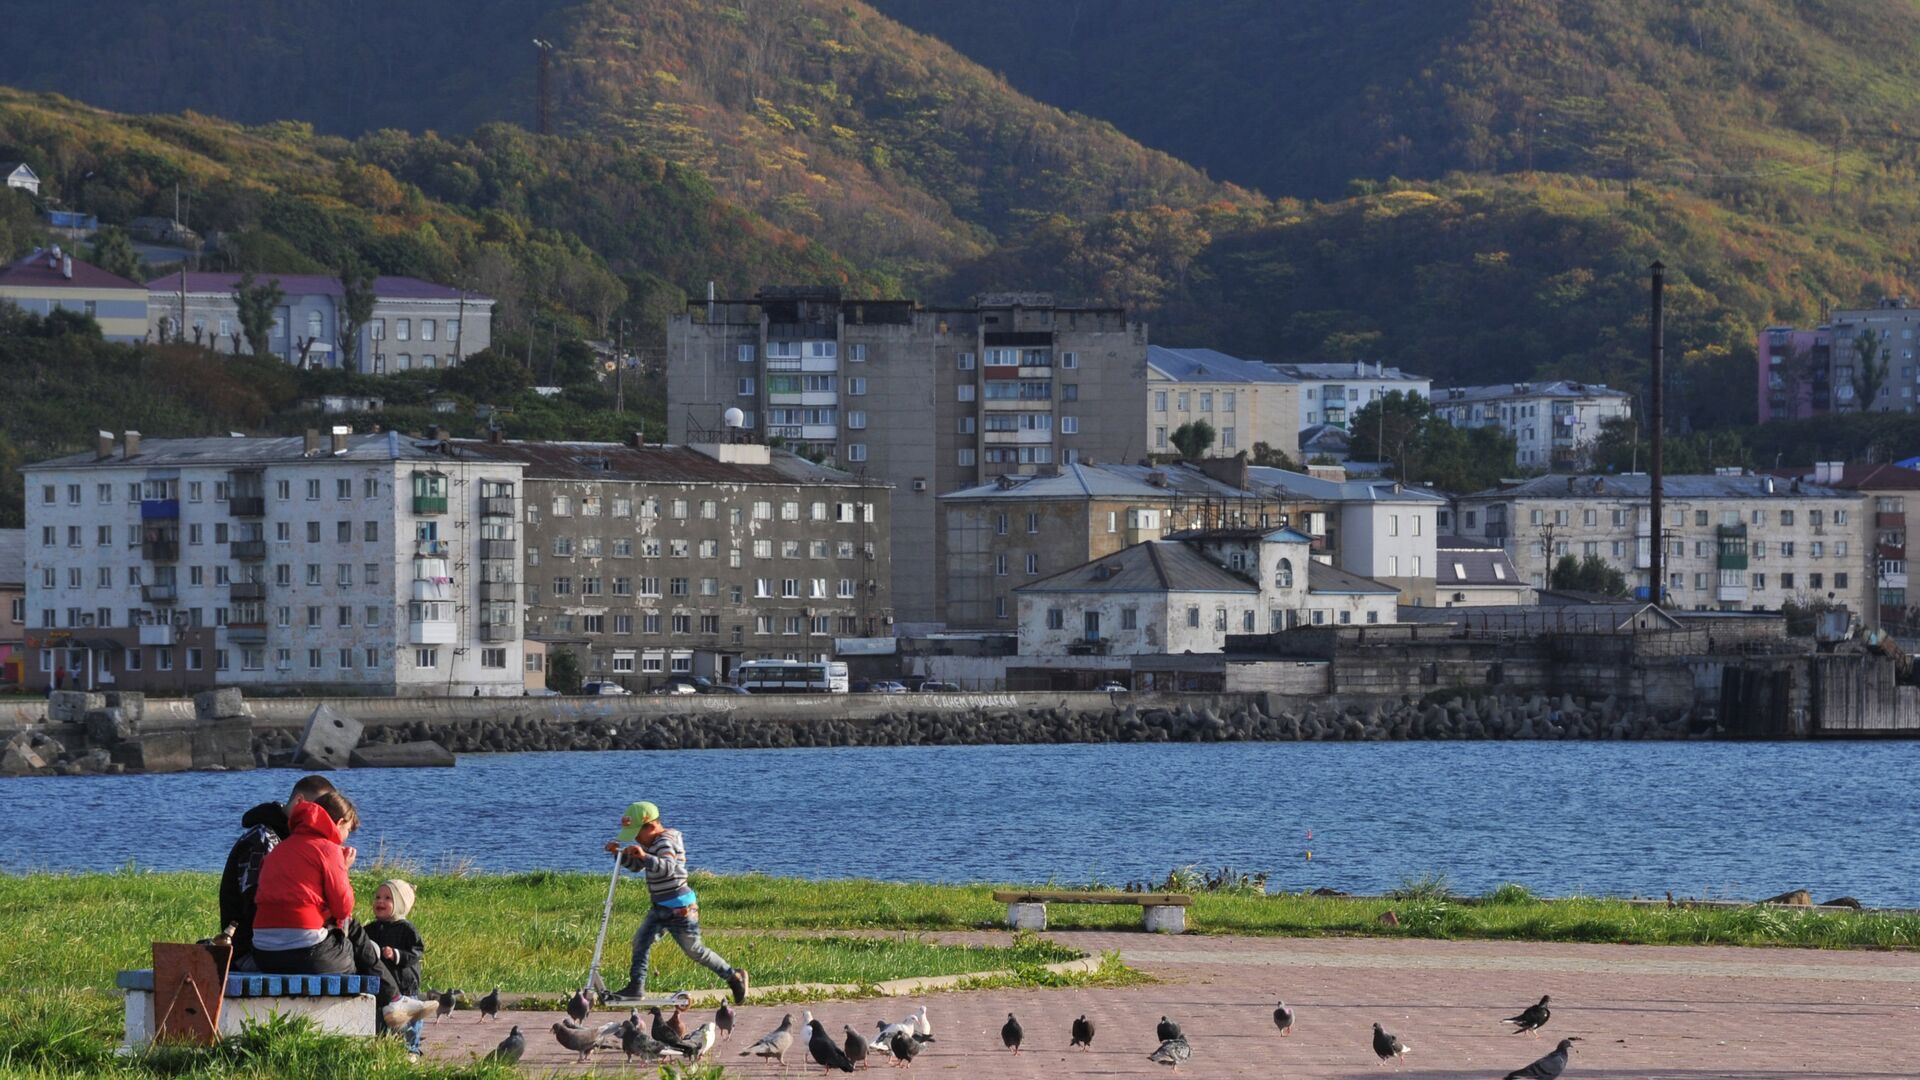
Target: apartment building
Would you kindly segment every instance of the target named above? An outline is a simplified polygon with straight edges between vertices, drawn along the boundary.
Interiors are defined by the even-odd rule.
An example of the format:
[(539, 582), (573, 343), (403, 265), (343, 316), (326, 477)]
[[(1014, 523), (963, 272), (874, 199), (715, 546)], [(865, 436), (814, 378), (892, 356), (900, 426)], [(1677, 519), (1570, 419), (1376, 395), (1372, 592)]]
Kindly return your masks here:
[[(359, 331), (357, 356), (361, 371), (372, 374), (450, 367), (490, 346), (493, 300), (478, 293), (407, 277), (381, 276), (374, 279), (375, 304), (371, 318)], [(145, 317), (155, 339), (168, 340), (177, 336), (234, 354), (251, 350), (239, 323), (236, 295), (242, 274), (179, 271), (148, 282)], [(341, 342), (345, 299), (341, 280), (327, 275), (256, 273), (256, 283), (277, 282), (284, 295), (276, 310), (269, 336), (271, 352), (287, 362), (318, 368), (338, 368), (345, 362)]]
[(1394, 391), (1430, 397), (1431, 378), (1407, 373), (1382, 363), (1338, 362), (1334, 363), (1278, 363), (1270, 366), (1298, 384), (1299, 430), (1304, 431), (1323, 425), (1346, 431), (1351, 418), (1366, 404)]
[[(901, 551), (934, 553), (940, 540), (935, 495), (1006, 475), (1029, 474), (1082, 460), (1136, 460), (1147, 450), (1139, 418), (1146, 413), (1146, 328), (1119, 309), (1062, 305), (1046, 294), (992, 293), (963, 308), (924, 308), (910, 300), (847, 300), (832, 288), (765, 288), (748, 300), (716, 300), (693, 304), (668, 327), (669, 442), (716, 441), (723, 433), (727, 409), (738, 408), (745, 429), (768, 441), (881, 481), (893, 488), (892, 536)], [(896, 615), (902, 623), (926, 623), (936, 615), (936, 574), (901, 574), (893, 594)]]
[[(1876, 554), (1871, 500), (1863, 494), (1787, 478), (1745, 475), (1698, 475), (1665, 477), (1662, 530), (1665, 604), (1695, 610), (1775, 610), (1788, 601), (1833, 600), (1861, 613), (1875, 596)], [(1637, 474), (1600, 477), (1545, 476), (1461, 497), (1455, 503), (1446, 527), (1463, 538), (1501, 546), (1529, 585), (1544, 589), (1549, 565), (1562, 557), (1600, 556), (1622, 572), (1643, 595), (1650, 595), (1648, 576), (1653, 531), (1649, 515), (1650, 479)]]
[(1437, 521), (1448, 500), (1429, 488), (1407, 486), (1383, 477), (1348, 479), (1344, 468), (1320, 466), (1303, 473), (1264, 467), (1248, 467), (1244, 484), (1255, 492), (1282, 505), (1288, 513), (1284, 522), (1312, 537), (1314, 558), (1347, 572), (1391, 585), (1399, 591), (1401, 603), (1418, 606), (1435, 603), (1436, 540), (1440, 533)]
[(412, 696), (522, 693), (522, 652), (517, 598), (481, 587), (522, 564), (517, 517), (520, 463), (471, 458), (445, 442), (334, 429), (328, 437), (143, 439), (137, 432), (101, 433), (97, 450), (25, 466), (28, 685), (182, 692), (229, 684), (256, 693), (372, 694)]
[(1774, 470), (1776, 476), (1862, 494), (1871, 504), (1873, 539), (1877, 561), (1876, 574), (1879, 625), (1907, 634), (1907, 629), (1920, 621), (1920, 607), (1909, 597), (1906, 548), (1905, 500), (1910, 497), (1920, 498), (1920, 471), (1894, 464), (1835, 462), (1820, 462), (1809, 468)]
[(1300, 428), (1299, 385), (1269, 365), (1237, 358), (1210, 349), (1149, 346), (1147, 354), (1148, 408), (1147, 420), (1148, 446), (1156, 454), (1174, 453), (1171, 435), (1185, 424), (1202, 420), (1215, 430), (1215, 440), (1205, 456), (1229, 457), (1263, 444), (1292, 458), (1298, 453)]
[(1229, 635), (1278, 632), (1300, 626), (1394, 623), (1396, 589), (1329, 566), (1310, 557), (1311, 538), (1288, 528), (1193, 530), (1157, 540), (1148, 540), (1017, 589), (1019, 646), (1021, 656), (1113, 655), (1131, 656), (1221, 652)]
[(1632, 395), (1598, 384), (1567, 380), (1444, 388), (1434, 392), (1432, 403), (1434, 413), (1458, 429), (1497, 427), (1516, 442), (1514, 465), (1524, 470), (1577, 470), (1591, 467), (1593, 446), (1607, 420), (1632, 418)]
[(23, 651), (26, 622), (26, 550), (24, 529), (0, 529), (0, 612), (5, 612), (0, 617), (0, 681), (20, 685), (23, 681)]
[[(1920, 331), (1920, 313), (1904, 297), (1882, 299), (1874, 307), (1834, 310), (1825, 322), (1811, 330), (1778, 325), (1761, 330), (1756, 337), (1757, 414), (1759, 421), (1861, 411), (1915, 411), (1917, 389), (1920, 385), (1920, 362), (1915, 361), (1916, 333)], [(1859, 399), (1860, 351), (1863, 338), (1876, 342), (1876, 365), (1885, 365), (1885, 377), (1870, 403)]]
[(525, 600), (527, 637), (552, 653), (572, 649), (588, 675), (643, 691), (678, 673), (726, 679), (740, 661), (757, 659), (822, 659), (832, 655), (834, 638), (892, 635), (889, 490), (883, 485), (759, 444), (642, 445), (636, 439), (626, 443), (460, 442), (468, 456), (511, 462), (524, 470), (524, 573), (481, 585)]
[(61, 309), (93, 316), (106, 341), (136, 343), (147, 339), (146, 290), (141, 284), (116, 276), (55, 247), (35, 252), (0, 268), (0, 304), (10, 303), (25, 311), (44, 316)]

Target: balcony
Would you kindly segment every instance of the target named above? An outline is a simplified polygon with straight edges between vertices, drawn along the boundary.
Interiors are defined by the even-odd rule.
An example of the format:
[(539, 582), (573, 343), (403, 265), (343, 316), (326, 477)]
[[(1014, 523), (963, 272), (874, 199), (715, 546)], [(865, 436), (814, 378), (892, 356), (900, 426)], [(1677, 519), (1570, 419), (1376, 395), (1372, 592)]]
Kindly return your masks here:
[(1728, 603), (1744, 603), (1748, 598), (1748, 586), (1744, 584), (1736, 585), (1723, 584), (1717, 587), (1716, 596), (1717, 602)]
[(517, 601), (519, 597), (519, 583), (511, 581), (482, 581), (479, 585), (481, 601)]
[(509, 496), (484, 496), (481, 501), (480, 512), (483, 516), (513, 516), (515, 512), (514, 497)]
[(229, 587), (229, 599), (233, 601), (257, 601), (265, 599), (266, 587), (263, 582), (241, 581), (231, 583)]
[(172, 562), (178, 560), (178, 542), (174, 540), (144, 541), (141, 546), (141, 551), (143, 560), (154, 562)]
[(229, 512), (232, 517), (263, 517), (265, 512), (265, 497), (260, 495), (234, 495), (229, 497)]
[(422, 540), (417, 543), (416, 558), (434, 558), (443, 559), (447, 557), (448, 551), (448, 542), (440, 540)]
[(411, 584), (411, 600), (419, 601), (447, 602), (453, 600), (453, 587), (451, 581), (439, 581), (427, 579), (416, 579)]
[(267, 550), (265, 540), (241, 540), (231, 542), (230, 547), (231, 558), (237, 561), (248, 562), (256, 562), (264, 560)]
[(409, 624), (407, 643), (414, 645), (431, 645), (454, 644), (458, 637), (458, 626), (452, 622), (417, 622)]
[(263, 622), (229, 622), (226, 628), (227, 636), (230, 641), (264, 641), (267, 636), (267, 624)]
[(436, 515), (445, 514), (448, 509), (448, 499), (445, 495), (435, 496), (415, 495), (412, 501), (413, 513), (417, 515)]
[(507, 642), (517, 640), (519, 636), (517, 627), (512, 624), (498, 623), (488, 623), (481, 626), (480, 636), (482, 641), (492, 643)]
[(179, 516), (179, 499), (143, 499), (140, 504), (142, 520), (177, 520)]
[(487, 560), (506, 560), (511, 561), (515, 559), (514, 541), (509, 539), (481, 539), (479, 546), (479, 558)]
[(1904, 529), (1904, 512), (1876, 512), (1876, 528), (1893, 528)]
[(139, 643), (143, 646), (171, 646), (176, 644), (177, 635), (175, 627), (169, 623), (156, 623), (139, 626)]
[(178, 591), (176, 586), (171, 584), (142, 585), (141, 592), (143, 601), (150, 603), (174, 603), (178, 601)]

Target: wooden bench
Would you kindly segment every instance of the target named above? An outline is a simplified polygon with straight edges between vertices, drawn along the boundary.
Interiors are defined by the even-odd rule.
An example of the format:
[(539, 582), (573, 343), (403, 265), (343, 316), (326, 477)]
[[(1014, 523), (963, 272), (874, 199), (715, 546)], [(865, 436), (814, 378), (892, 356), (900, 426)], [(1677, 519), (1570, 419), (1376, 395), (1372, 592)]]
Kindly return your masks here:
[[(237, 972), (227, 975), (217, 1033), (221, 1036), (238, 1035), (246, 1023), (261, 1021), (274, 1014), (306, 1017), (322, 1032), (370, 1036), (376, 1033), (379, 978), (341, 975), (290, 976)], [(156, 1030), (154, 973), (152, 969), (119, 971), (115, 985), (126, 993), (124, 1047), (138, 1051), (153, 1042)]]
[(1143, 909), (1143, 929), (1148, 932), (1165, 933), (1183, 933), (1186, 927), (1185, 909), (1193, 903), (1192, 895), (1167, 893), (1130, 893), (1062, 890), (1023, 890), (1019, 891), (996, 891), (991, 895), (995, 901), (1007, 904), (1007, 922), (1012, 929), (1041, 931), (1046, 929), (1046, 908), (1049, 903), (1074, 904), (1134, 905)]

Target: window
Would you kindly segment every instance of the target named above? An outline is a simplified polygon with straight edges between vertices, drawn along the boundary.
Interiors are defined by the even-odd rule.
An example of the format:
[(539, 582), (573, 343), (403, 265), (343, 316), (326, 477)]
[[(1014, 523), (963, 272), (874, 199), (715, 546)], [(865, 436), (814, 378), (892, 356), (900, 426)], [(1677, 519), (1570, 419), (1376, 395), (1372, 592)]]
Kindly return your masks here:
[(848, 461), (857, 463), (867, 461), (868, 457), (866, 444), (860, 443), (854, 443), (848, 445)]
[(976, 451), (972, 448), (963, 448), (956, 451), (956, 464), (960, 467), (973, 467), (976, 463)]
[(428, 669), (437, 668), (437, 649), (425, 648), (416, 649), (415, 663), (417, 668)]
[(1292, 565), (1289, 559), (1283, 558), (1278, 561), (1276, 569), (1275, 584), (1276, 588), (1289, 589), (1294, 588), (1294, 574)]
[(1063, 609), (1057, 608), (1049, 608), (1046, 612), (1046, 628), (1052, 630), (1059, 630), (1064, 629), (1065, 622)]
[(995, 572), (996, 576), (1007, 576), (1009, 571), (1009, 558), (1006, 554), (1002, 553), (995, 556)]
[(867, 381), (865, 377), (854, 376), (846, 379), (846, 390), (849, 396), (864, 396), (867, 392)]
[[(1060, 431), (1064, 434), (1078, 434), (1077, 416), (1062, 416), (1060, 420)], [(1231, 432), (1232, 428), (1227, 428), (1226, 431)], [(1233, 445), (1229, 442), (1224, 445), (1230, 446)]]
[(1196, 629), (1200, 627), (1200, 608), (1197, 606), (1188, 606), (1186, 610), (1186, 623), (1188, 627)]
[(976, 401), (976, 386), (971, 383), (961, 383), (956, 386), (957, 400), (964, 403)]
[(1065, 351), (1060, 354), (1062, 367), (1072, 369), (1077, 368), (1079, 363), (1077, 352), (1069, 351)]
[(1030, 576), (1039, 574), (1039, 554), (1030, 553), (1026, 557), (1026, 573)]

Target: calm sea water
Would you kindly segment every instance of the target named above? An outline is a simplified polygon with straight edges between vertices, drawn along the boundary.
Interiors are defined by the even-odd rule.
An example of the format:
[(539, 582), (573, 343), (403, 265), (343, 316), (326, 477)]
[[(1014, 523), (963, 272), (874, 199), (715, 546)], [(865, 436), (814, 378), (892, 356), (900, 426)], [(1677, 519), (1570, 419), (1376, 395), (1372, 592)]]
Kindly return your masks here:
[[(1846, 893), (1872, 905), (1920, 906), (1920, 814), (1913, 777), (1920, 744), (1497, 743), (1131, 745), (835, 749), (469, 755), (451, 770), (356, 770), (339, 776), (367, 823), (355, 844), (404, 856), (428, 868), (461, 859), (488, 871), (599, 868), (628, 801), (651, 798), (684, 833), (696, 868), (823, 878), (869, 876), (892, 880), (1103, 883), (1162, 877), (1177, 864), (1270, 872), (1272, 887), (1377, 891), (1432, 871), (1468, 891), (1519, 881), (1542, 894), (1705, 895), (1756, 898), (1803, 886), (1822, 899)], [(0, 780), (0, 869), (218, 869), (247, 805), (284, 795), (297, 773), (274, 772)]]

